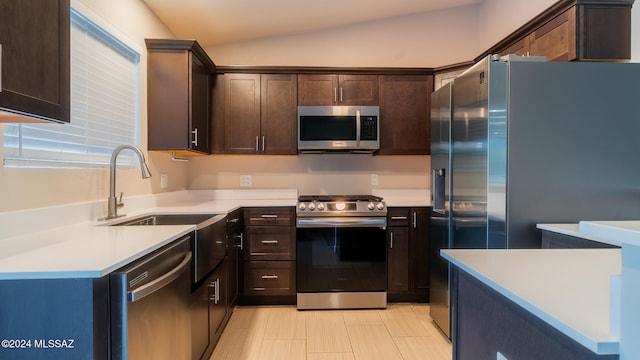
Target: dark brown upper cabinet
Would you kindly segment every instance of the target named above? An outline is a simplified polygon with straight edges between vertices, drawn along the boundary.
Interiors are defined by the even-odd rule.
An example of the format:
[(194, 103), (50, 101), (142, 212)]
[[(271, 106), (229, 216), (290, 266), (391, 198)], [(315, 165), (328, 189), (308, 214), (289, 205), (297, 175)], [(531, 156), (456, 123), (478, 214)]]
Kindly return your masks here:
[(314, 74), (300, 74), (298, 77), (298, 105), (316, 105), (321, 106), (346, 105), (373, 106), (378, 105), (378, 75), (358, 75)]
[(148, 150), (170, 151), (187, 155), (211, 153), (211, 96), (215, 71), (215, 65), (195, 40), (145, 39), (148, 55)]
[(617, 61), (631, 59), (631, 8), (632, 0), (605, 1), (583, 0), (577, 1), (562, 1), (557, 3), (516, 31), (476, 59), (478, 60), (490, 53), (538, 56), (545, 56), (550, 61)]
[(222, 153), (248, 154), (297, 154), (297, 76), (293, 74), (253, 74), (233, 73), (218, 76), (224, 79), (224, 91), (223, 95), (216, 89), (216, 98), (219, 104), (223, 103), (225, 108), (216, 110), (216, 129), (224, 131), (224, 138), (216, 137), (217, 141), (222, 141), (224, 146), (214, 145), (216, 149), (222, 148)]
[(429, 75), (379, 75), (380, 118), (380, 155), (425, 155), (430, 153), (430, 95), (433, 90), (433, 77)]
[(37, 1), (0, 0), (0, 77), (0, 122), (41, 122), (45, 121), (70, 122), (70, 13), (69, 0)]

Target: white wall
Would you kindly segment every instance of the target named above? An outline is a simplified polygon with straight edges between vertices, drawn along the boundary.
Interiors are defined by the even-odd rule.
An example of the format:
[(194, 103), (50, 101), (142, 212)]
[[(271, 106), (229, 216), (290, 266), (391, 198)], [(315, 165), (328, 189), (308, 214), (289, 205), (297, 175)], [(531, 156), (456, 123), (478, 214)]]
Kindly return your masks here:
[(478, 32), (479, 36), (478, 41), (478, 45), (483, 51), (489, 48), (508, 35), (557, 2), (559, 0), (483, 0), (480, 7), (478, 15)]
[(632, 8), (632, 20), (631, 54), (631, 62), (640, 62), (640, 2), (636, 2)]
[(440, 11), (412, 15), (342, 27), (333, 29), (290, 36), (275, 37), (261, 40), (209, 47), (205, 49), (217, 65), (294, 66), (363, 67), (435, 67), (472, 59), (480, 52), (477, 43), (477, 5), (473, 5)]

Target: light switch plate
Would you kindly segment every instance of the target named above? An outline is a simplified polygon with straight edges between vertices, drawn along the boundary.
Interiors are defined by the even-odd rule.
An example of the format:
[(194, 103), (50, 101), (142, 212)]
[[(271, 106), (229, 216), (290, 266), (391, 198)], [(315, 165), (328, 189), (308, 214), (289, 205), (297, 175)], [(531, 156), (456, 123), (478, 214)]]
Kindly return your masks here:
[(240, 186), (243, 187), (251, 187), (252, 185), (252, 176), (250, 175), (241, 175), (240, 178)]
[(168, 175), (166, 174), (160, 174), (160, 188), (162, 189), (166, 189), (168, 186)]

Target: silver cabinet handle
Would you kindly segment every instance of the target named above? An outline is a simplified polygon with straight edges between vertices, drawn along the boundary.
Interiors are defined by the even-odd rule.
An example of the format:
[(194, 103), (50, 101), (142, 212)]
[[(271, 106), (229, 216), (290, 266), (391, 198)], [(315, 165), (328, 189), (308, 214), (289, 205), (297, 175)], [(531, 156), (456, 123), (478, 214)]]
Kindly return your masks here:
[(278, 244), (279, 241), (277, 240), (262, 240), (261, 243), (264, 244)]
[(185, 255), (183, 260), (174, 268), (158, 278), (132, 291), (128, 291), (128, 299), (131, 303), (139, 300), (163, 288), (171, 283), (180, 276), (183, 271), (187, 270), (190, 265), (192, 257), (192, 253), (188, 251)]
[(278, 275), (262, 275), (261, 278), (264, 279), (278, 279)]
[(393, 249), (393, 232), (390, 232), (390, 249)]
[(407, 216), (392, 216), (391, 219), (394, 220), (406, 220), (408, 219)]
[(215, 300), (215, 304), (219, 303), (220, 299), (220, 279), (218, 278), (216, 279)]
[(259, 137), (260, 136), (256, 135), (256, 145), (255, 147), (257, 153), (259, 150)]
[(337, 103), (337, 88), (334, 87), (334, 103)]
[[(360, 110), (357, 110), (356, 113), (356, 140), (357, 146), (360, 146), (361, 132), (361, 114)], [(342, 101), (342, 87), (341, 89), (341, 103)]]
[(344, 102), (343, 101), (343, 89), (344, 88), (340, 87), (340, 103)]
[(228, 219), (227, 222), (231, 223), (235, 223), (234, 224), (238, 222), (239, 222), (240, 219), (239, 218), (236, 218), (232, 219)]
[(240, 239), (240, 243), (239, 245), (235, 245), (235, 246), (240, 248), (240, 250), (243, 250), (243, 233), (239, 234), (241, 235), (237, 235), (235, 236), (236, 240), (238, 238)]
[(412, 214), (412, 224), (414, 229), (417, 228), (417, 212), (414, 211)]
[(263, 134), (262, 139), (262, 152), (266, 151), (265, 150), (265, 137)]
[(194, 140), (192, 140), (192, 144), (195, 146), (198, 146), (198, 128), (194, 128), (196, 129), (192, 130), (192, 134), (194, 135)]
[(263, 214), (262, 213), (261, 218), (278, 218), (278, 215), (274, 214)]
[(210, 301), (214, 301), (214, 304), (218, 304), (218, 303), (220, 299), (220, 279), (218, 278), (213, 282), (209, 283), (209, 288), (211, 288), (214, 290), (214, 294), (210, 297), (209, 298)]
[(253, 290), (256, 291), (265, 291), (265, 288), (263, 287), (254, 287)]

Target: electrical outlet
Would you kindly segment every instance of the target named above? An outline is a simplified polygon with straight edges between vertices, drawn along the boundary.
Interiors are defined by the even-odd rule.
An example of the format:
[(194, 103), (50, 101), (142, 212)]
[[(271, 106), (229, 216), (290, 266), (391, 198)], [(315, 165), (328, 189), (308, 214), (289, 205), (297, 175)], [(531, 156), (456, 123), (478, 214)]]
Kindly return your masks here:
[(166, 189), (168, 186), (168, 175), (166, 174), (160, 174), (160, 188), (162, 189)]
[(252, 176), (250, 175), (241, 175), (240, 178), (240, 186), (243, 187), (251, 187), (252, 185)]
[(378, 179), (378, 175), (376, 174), (371, 174), (371, 185), (378, 185), (379, 183)]

